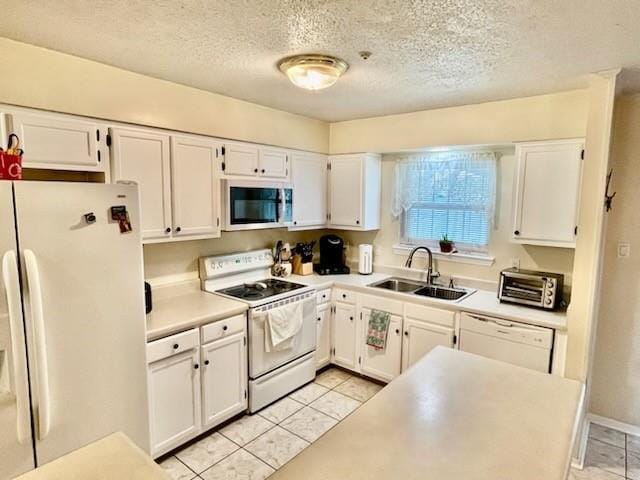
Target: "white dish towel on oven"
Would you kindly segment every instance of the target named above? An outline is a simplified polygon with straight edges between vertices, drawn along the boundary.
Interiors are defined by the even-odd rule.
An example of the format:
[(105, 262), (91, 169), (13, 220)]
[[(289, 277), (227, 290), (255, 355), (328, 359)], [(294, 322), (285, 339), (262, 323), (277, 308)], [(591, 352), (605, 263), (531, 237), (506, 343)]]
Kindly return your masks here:
[(280, 351), (292, 348), (295, 337), (301, 329), (303, 324), (303, 315), (302, 302), (298, 302), (273, 309), (268, 311), (265, 323), (265, 352)]

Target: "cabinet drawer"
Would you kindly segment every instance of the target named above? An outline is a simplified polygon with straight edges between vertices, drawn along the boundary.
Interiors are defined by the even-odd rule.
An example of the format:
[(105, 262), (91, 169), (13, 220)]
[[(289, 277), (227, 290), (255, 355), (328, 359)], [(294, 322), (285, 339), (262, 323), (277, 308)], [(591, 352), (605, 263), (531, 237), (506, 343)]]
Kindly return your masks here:
[(246, 319), (245, 315), (238, 315), (226, 319), (220, 320), (210, 324), (201, 327), (202, 343), (207, 343), (224, 337), (235, 333), (244, 331), (246, 326)]
[(334, 291), (334, 299), (337, 301), (350, 304), (356, 304), (356, 293), (348, 290), (336, 288)]
[(421, 305), (406, 303), (405, 306), (405, 313), (406, 317), (421, 321), (453, 328), (455, 324), (455, 318), (456, 312), (427, 307)]
[(317, 303), (318, 305), (329, 302), (331, 299), (331, 289), (324, 289), (322, 290), (317, 292)]
[(147, 344), (147, 362), (151, 363), (176, 354), (190, 350), (199, 346), (198, 329), (193, 329), (154, 341)]
[(361, 306), (364, 308), (373, 309), (387, 312), (395, 315), (402, 316), (403, 314), (403, 303), (400, 301), (390, 299), (382, 297), (377, 297), (369, 295), (361, 295)]

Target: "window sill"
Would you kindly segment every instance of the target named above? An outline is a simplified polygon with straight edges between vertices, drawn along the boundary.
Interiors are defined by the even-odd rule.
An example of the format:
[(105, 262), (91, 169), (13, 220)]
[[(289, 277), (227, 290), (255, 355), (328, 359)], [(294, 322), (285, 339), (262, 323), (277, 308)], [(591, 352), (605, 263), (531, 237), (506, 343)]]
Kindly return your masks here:
[[(488, 266), (492, 266), (495, 262), (495, 258), (486, 254), (474, 253), (443, 253), (434, 249), (432, 252), (434, 258), (439, 260), (457, 263), (461, 263)], [(398, 244), (393, 246), (392, 250), (394, 254), (403, 255), (408, 256), (414, 246)], [(428, 255), (422, 249), (414, 255), (420, 257), (425, 257)]]

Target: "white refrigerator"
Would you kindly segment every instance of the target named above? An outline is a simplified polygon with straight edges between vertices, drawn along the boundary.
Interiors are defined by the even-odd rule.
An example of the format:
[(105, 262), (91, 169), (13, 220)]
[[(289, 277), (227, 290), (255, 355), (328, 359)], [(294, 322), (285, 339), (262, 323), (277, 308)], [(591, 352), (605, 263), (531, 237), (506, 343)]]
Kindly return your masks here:
[[(0, 479), (12, 478), (116, 431), (124, 432), (145, 451), (149, 451), (143, 270), (137, 186), (77, 183), (0, 181), (0, 253), (2, 274), (0, 280)], [(121, 232), (121, 223), (113, 219), (111, 207), (126, 207), (133, 231)], [(116, 208), (115, 214), (123, 216), (123, 208)]]

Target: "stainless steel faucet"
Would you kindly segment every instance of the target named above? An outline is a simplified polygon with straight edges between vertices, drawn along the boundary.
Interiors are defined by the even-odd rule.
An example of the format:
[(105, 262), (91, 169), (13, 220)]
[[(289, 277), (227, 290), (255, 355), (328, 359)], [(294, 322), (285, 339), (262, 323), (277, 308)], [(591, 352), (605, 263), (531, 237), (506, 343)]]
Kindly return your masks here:
[(434, 275), (433, 270), (433, 256), (431, 251), (428, 247), (424, 246), (419, 246), (412, 249), (405, 263), (405, 268), (411, 268), (414, 254), (419, 250), (424, 250), (427, 252), (428, 256), (427, 281), (427, 285), (432, 285), (434, 277), (440, 277), (439, 273)]

